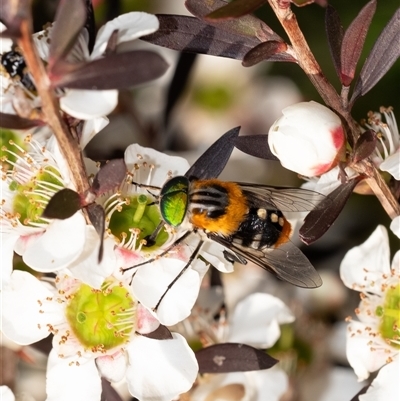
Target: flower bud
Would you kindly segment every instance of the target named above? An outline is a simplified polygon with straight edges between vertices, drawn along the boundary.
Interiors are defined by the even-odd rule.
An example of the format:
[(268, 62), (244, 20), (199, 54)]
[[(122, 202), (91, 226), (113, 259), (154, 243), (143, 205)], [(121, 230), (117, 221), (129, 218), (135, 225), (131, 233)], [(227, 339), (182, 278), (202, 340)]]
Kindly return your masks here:
[(276, 120), (269, 130), (268, 141), (271, 152), (278, 157), (282, 165), (286, 168), (308, 177), (317, 176), (323, 174), (331, 169), (337, 164), (344, 149), (345, 137), (340, 118), (336, 114), (326, 107), (318, 103), (312, 101), (310, 102), (301, 102), (283, 109), (283, 116)]

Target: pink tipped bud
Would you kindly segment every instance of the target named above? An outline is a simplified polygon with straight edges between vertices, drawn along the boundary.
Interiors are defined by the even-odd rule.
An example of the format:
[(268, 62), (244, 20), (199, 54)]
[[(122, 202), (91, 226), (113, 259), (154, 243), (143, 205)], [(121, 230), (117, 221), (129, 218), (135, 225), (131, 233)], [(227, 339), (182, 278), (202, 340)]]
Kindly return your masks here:
[(283, 109), (283, 116), (276, 120), (269, 130), (268, 140), (269, 146), (273, 154), (278, 157), (282, 165), (286, 168), (308, 177), (318, 176), (328, 171), (337, 165), (344, 148), (345, 137), (340, 118), (336, 114), (326, 107), (318, 103), (312, 101), (310, 102), (301, 102)]

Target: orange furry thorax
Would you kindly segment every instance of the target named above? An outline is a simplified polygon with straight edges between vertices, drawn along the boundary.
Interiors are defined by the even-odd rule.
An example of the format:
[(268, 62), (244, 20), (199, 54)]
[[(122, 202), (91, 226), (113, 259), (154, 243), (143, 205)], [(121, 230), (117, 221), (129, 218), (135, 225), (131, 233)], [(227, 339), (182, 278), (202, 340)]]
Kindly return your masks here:
[(208, 217), (206, 208), (201, 210), (192, 212), (189, 217), (190, 222), (197, 228), (227, 236), (234, 234), (238, 229), (248, 212), (248, 208), (247, 199), (238, 184), (231, 182), (227, 182), (214, 179), (208, 180), (200, 180), (192, 182), (193, 190), (206, 190), (207, 188), (215, 186), (222, 187), (226, 192), (227, 199), (228, 203), (224, 213), (220, 216), (216, 217)]

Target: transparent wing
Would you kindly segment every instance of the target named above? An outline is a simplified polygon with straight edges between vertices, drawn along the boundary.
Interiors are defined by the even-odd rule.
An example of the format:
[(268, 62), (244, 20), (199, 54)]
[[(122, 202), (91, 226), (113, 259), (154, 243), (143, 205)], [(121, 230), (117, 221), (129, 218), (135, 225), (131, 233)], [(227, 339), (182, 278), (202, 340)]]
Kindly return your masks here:
[(299, 188), (272, 187), (263, 185), (243, 183), (237, 183), (248, 198), (250, 202), (250, 206), (259, 208), (262, 207), (267, 208), (271, 206), (282, 211), (297, 212), (309, 211), (318, 208), (319, 203), (326, 198), (324, 195), (310, 190)]
[(308, 288), (315, 288), (322, 285), (322, 281), (318, 273), (303, 253), (290, 241), (282, 244), (276, 248), (265, 248), (261, 250), (254, 249), (249, 247), (245, 247), (233, 242), (226, 238), (213, 234), (208, 234), (210, 239), (224, 246), (237, 254), (274, 274), (280, 279), (299, 287)]

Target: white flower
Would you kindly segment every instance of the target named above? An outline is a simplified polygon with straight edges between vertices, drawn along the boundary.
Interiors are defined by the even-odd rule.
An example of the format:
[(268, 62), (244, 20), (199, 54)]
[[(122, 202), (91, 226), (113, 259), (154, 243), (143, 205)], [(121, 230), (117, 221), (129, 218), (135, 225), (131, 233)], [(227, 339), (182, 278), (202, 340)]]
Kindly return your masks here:
[(286, 168), (308, 177), (312, 177), (320, 175), (332, 169), (337, 163), (341, 157), (345, 142), (345, 137), (340, 118), (336, 114), (326, 107), (314, 101), (297, 103), (282, 110), (283, 116), (278, 119), (270, 128), (268, 136), (268, 144), (273, 154), (278, 157), (282, 165)]
[(4, 385), (1, 385), (0, 388), (0, 399), (3, 401), (15, 401), (15, 397), (13, 393), (9, 387)]
[(361, 301), (356, 313), (358, 320), (350, 320), (347, 335), (347, 357), (350, 364), (353, 368), (360, 381), (368, 378), (369, 374), (392, 362), (399, 354), (400, 336), (400, 312), (399, 308), (400, 292), (400, 250), (396, 253), (390, 266), (390, 253), (387, 230), (384, 226), (379, 226), (363, 244), (352, 249), (345, 255), (340, 267), (341, 278), (347, 287), (360, 292)]
[[(400, 180), (400, 136), (396, 120), (392, 108), (385, 108), (381, 107), (381, 113), (370, 113), (368, 116), (368, 123), (365, 125), (369, 128), (372, 129), (378, 134), (379, 144), (376, 148), (373, 154), (373, 160), (380, 170), (389, 172), (396, 180)], [(384, 115), (386, 122), (385, 124), (382, 120), (382, 114)]]
[[(221, 315), (221, 320), (213, 324), (204, 319), (209, 308), (194, 309), (189, 321), (192, 322), (192, 329), (198, 333), (204, 341), (211, 343), (232, 342), (248, 344), (258, 348), (268, 348), (273, 346), (280, 336), (280, 329), (279, 325), (294, 322), (294, 317), (285, 304), (279, 299), (271, 295), (263, 293), (254, 293), (238, 303), (233, 313), (232, 319), (228, 322), (224, 320), (224, 314)], [(288, 377), (280, 368), (274, 367), (266, 370), (242, 372), (234, 372), (226, 374), (207, 375), (199, 379), (198, 384), (190, 394), (190, 401), (203, 401), (211, 399), (234, 399), (240, 401), (248, 400), (259, 401), (279, 401), (288, 388)], [(210, 293), (207, 298), (216, 299)], [(184, 321), (183, 327), (189, 327)], [(207, 292), (213, 290), (203, 290)]]
[(369, 387), (366, 393), (359, 396), (359, 401), (379, 401), (396, 400), (400, 399), (399, 373), (400, 371), (400, 360), (398, 356), (391, 363), (382, 367), (379, 372), (377, 376), (373, 381)]
[(10, 284), (3, 289), (2, 330), (7, 337), (20, 344), (30, 344), (53, 334), (53, 348), (49, 356), (47, 372), (47, 400), (67, 401), (72, 400), (100, 400), (101, 390), (101, 376), (111, 381), (119, 381), (125, 378), (132, 395), (143, 401), (169, 401), (191, 388), (198, 371), (198, 366), (193, 352), (180, 334), (172, 333), (172, 339), (158, 340), (143, 335), (152, 332), (160, 325), (135, 299), (129, 286), (114, 276), (108, 277), (99, 291), (63, 273), (57, 276), (53, 286), (48, 282), (41, 282), (29, 273), (17, 270), (12, 273)]
[[(168, 289), (173, 281), (187, 264), (199, 241), (198, 235), (192, 235), (178, 245), (172, 246), (186, 231), (183, 227), (172, 228), (165, 224), (156, 237), (154, 244), (147, 243), (146, 239), (153, 233), (162, 221), (158, 205), (154, 204), (161, 188), (171, 176), (183, 175), (189, 168), (188, 162), (183, 158), (169, 156), (151, 149), (134, 144), (126, 148), (125, 161), (128, 171), (127, 177), (116, 193), (108, 194), (97, 200), (106, 210), (106, 244), (113, 244), (113, 251), (117, 258), (117, 267), (127, 270), (124, 274), (131, 279), (133, 292), (136, 298), (146, 307), (155, 314), (162, 324), (172, 325), (187, 317), (196, 301), (202, 279), (209, 266), (201, 260), (196, 258), (177, 281)], [(210, 264), (225, 272), (233, 271), (232, 265), (224, 259), (222, 246), (205, 242), (199, 254)], [(140, 185), (151, 186), (152, 188), (141, 187)], [(165, 252), (165, 256), (158, 256)], [(133, 266), (145, 263), (138, 267)], [(85, 270), (80, 269), (80, 274)]]
[[(153, 15), (142, 12), (131, 12), (122, 15), (108, 22), (99, 29), (96, 39), (93, 51), (89, 55), (88, 44), (88, 34), (86, 29), (84, 28), (78, 38), (77, 42), (68, 57), (69, 61), (78, 62), (91, 61), (102, 58), (108, 42), (114, 31), (118, 31), (116, 39), (116, 45), (126, 42), (134, 40), (142, 36), (152, 33), (158, 29), (159, 25), (158, 19)], [(117, 104), (118, 100), (118, 90), (87, 90), (65, 89), (63, 96), (60, 99), (60, 108), (75, 118), (86, 120), (101, 117), (107, 115), (113, 111)], [(51, 36), (51, 29), (48, 29), (49, 32), (43, 31), (35, 34), (34, 39), (40, 54), (44, 60), (48, 60), (49, 44), (48, 37)]]
[[(70, 178), (68, 169), (61, 155), (54, 137), (50, 139), (46, 145), (40, 144), (28, 136), (25, 141), (27, 145), (27, 151), (14, 144), (15, 148), (19, 149), (19, 154), (10, 151), (10, 155), (15, 157), (15, 161), (11, 162), (11, 156), (8, 161), (14, 168), (2, 172), (1, 191), (1, 208), (0, 212), (2, 244), (1, 252), (3, 281), (6, 282), (12, 270), (13, 251), (22, 256), (25, 263), (30, 267), (39, 272), (54, 272), (66, 267), (74, 268), (74, 263), (96, 251), (99, 240), (94, 228), (87, 224), (82, 212), (75, 213), (72, 217), (64, 220), (58, 220), (42, 218), (41, 215), (50, 198), (62, 188), (73, 188)], [(107, 259), (100, 265), (96, 266), (97, 274), (110, 275), (114, 265), (109, 266), (111, 260)], [(104, 281), (102, 277), (98, 286)]]

